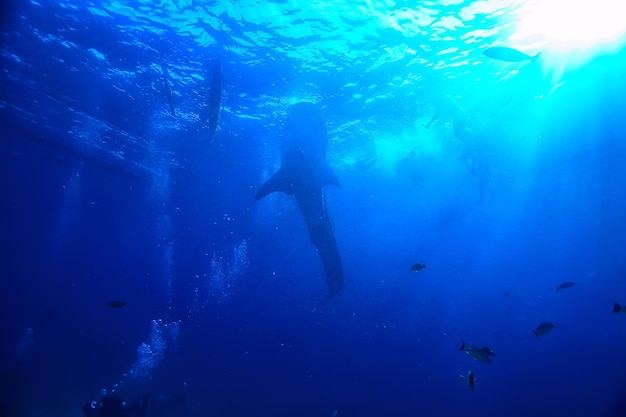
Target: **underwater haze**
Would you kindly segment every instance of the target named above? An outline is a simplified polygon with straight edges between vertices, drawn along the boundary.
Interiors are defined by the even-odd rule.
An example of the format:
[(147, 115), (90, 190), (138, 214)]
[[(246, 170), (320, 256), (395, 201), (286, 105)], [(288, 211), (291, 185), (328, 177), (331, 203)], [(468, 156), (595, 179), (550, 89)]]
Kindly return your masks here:
[(85, 1), (15, 0), (2, 3), (0, 118), (1, 189), (0, 322), (0, 417), (195, 417), (545, 416), (626, 417), (626, 82), (626, 23), (616, 1), (466, 0), (306, 0), (143, 0)]

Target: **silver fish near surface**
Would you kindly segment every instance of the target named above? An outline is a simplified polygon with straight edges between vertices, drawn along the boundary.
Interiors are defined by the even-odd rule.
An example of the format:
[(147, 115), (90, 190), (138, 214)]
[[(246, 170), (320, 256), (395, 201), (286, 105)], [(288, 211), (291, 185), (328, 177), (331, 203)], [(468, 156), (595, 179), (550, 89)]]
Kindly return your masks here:
[(532, 56), (524, 53), (516, 49), (508, 47), (494, 46), (496, 47), (490, 47), (484, 50), (483, 53), (487, 57), (504, 62), (515, 63), (526, 61), (535, 62), (541, 53)]

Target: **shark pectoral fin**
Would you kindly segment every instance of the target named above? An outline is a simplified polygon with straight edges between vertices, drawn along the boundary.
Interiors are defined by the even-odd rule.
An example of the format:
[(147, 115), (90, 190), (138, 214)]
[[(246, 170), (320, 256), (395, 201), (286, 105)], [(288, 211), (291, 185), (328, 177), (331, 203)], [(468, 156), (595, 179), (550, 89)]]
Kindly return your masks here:
[(255, 200), (259, 200), (267, 195), (278, 191), (283, 192), (287, 194), (293, 194), (293, 185), (285, 171), (281, 168), (275, 173), (260, 187), (255, 196)]
[(341, 185), (337, 177), (332, 169), (325, 161), (322, 165), (319, 173), (322, 186), (331, 185), (341, 188)]

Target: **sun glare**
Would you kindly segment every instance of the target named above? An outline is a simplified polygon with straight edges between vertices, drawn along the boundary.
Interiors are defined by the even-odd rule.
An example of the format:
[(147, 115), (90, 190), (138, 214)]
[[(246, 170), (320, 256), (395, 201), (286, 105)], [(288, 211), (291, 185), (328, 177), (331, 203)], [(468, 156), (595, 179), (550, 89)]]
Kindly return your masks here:
[(510, 39), (513, 45), (525, 46), (521, 48), (541, 52), (539, 61), (544, 70), (544, 74), (556, 86), (566, 78), (566, 74), (583, 66), (599, 55), (614, 53), (626, 45), (626, 20), (623, 16), (623, 0), (528, 0), (518, 9), (514, 35)]
[(613, 50), (621, 47), (624, 43), (626, 32), (626, 20), (623, 15), (624, 2), (620, 0), (595, 0), (591, 1), (575, 0), (537, 0), (527, 4), (519, 22), (517, 33), (522, 37), (534, 38), (538, 42), (544, 42), (551, 53), (561, 54), (576, 53), (585, 53), (591, 56), (600, 51)]

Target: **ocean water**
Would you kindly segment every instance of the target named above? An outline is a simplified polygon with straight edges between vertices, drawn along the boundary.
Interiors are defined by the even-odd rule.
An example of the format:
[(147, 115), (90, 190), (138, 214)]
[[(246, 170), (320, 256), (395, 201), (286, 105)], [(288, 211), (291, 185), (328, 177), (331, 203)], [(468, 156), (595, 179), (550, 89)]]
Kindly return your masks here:
[[(26, 1), (3, 2), (0, 107), (1, 202), (0, 301), (0, 417), (83, 416), (83, 405), (115, 393), (130, 404), (148, 395), (148, 416), (283, 417), (526, 416), (626, 417), (626, 313), (612, 313), (616, 303), (626, 306), (626, 123), (624, 26), (603, 1), (587, 4), (576, 26), (575, 5), (514, 0), (384, 1)], [(289, 107), (298, 102), (313, 102), (324, 117), (328, 140), (326, 160), (342, 187), (324, 186), (326, 222), (336, 243), (346, 283), (326, 304), (326, 273), (295, 197), (277, 192), (255, 202), (255, 192), (281, 166), (281, 142), (289, 139)], [(210, 126), (217, 90), (222, 91), (216, 132)], [(492, 46), (513, 47), (519, 54), (512, 60)], [(545, 335), (537, 328), (542, 322), (554, 325)], [(415, 273), (412, 264), (427, 265)]]

